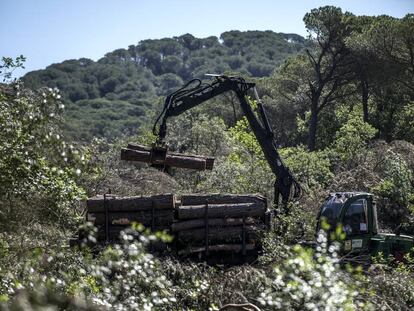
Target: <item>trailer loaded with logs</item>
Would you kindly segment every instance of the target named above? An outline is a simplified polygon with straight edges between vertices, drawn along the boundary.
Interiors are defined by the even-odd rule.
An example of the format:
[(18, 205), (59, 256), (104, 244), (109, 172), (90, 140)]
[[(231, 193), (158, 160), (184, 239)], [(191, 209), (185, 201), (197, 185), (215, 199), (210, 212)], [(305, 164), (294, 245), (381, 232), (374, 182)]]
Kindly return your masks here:
[(228, 194), (191, 194), (179, 196), (172, 194), (166, 194), (150, 196), (121, 197), (107, 194), (87, 199), (87, 209), (86, 220), (91, 222), (98, 228), (97, 237), (98, 242), (114, 242), (118, 240), (120, 232), (135, 223), (140, 223), (154, 231), (165, 231), (175, 238), (170, 246), (179, 256), (197, 254), (208, 256), (218, 252), (230, 252), (235, 254), (246, 255), (253, 252), (257, 253), (260, 249), (259, 237), (270, 223), (270, 218), (266, 198), (257, 194), (246, 194), (242, 195)]
[(174, 194), (165, 194), (148, 197), (140, 196), (124, 197), (108, 194), (87, 199), (87, 209), (86, 220), (93, 223), (97, 230), (97, 239), (101, 242), (107, 242), (117, 240), (121, 231), (129, 227), (134, 223), (139, 223), (155, 231), (169, 230), (173, 222), (176, 200)]

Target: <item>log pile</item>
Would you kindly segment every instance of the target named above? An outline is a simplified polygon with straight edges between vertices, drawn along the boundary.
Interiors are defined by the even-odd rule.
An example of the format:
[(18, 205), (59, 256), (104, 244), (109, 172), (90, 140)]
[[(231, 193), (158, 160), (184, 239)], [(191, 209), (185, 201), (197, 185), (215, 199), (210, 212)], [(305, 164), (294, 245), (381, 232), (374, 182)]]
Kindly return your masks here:
[(101, 195), (87, 200), (87, 211), (86, 220), (92, 222), (98, 229), (98, 240), (104, 240), (111, 241), (117, 239), (120, 232), (130, 226), (133, 222), (140, 223), (154, 231), (169, 230), (173, 222), (176, 199), (173, 194), (161, 194), (163, 195), (147, 196), (121, 197), (114, 195)]
[(130, 143), (126, 148), (121, 148), (121, 160), (147, 163), (159, 166), (165, 166), (199, 170), (212, 170), (214, 165), (214, 158), (195, 155), (183, 154), (171, 152), (158, 148), (152, 148), (145, 146)]
[(256, 250), (259, 246), (258, 239), (259, 233), (265, 229), (265, 221), (267, 206), (266, 199), (259, 195), (208, 194), (208, 195), (193, 194), (182, 196), (181, 203), (176, 209), (176, 218), (171, 229), (176, 238), (177, 251), (180, 255), (204, 252), (208, 256), (210, 252), (223, 251), (246, 254), (247, 251)]
[(98, 196), (87, 200), (87, 220), (93, 222), (98, 229), (98, 241), (112, 241), (118, 239), (120, 231), (124, 230), (134, 222), (140, 223), (154, 231), (167, 230), (174, 238), (173, 246), (179, 255), (188, 255), (196, 253), (203, 253), (208, 256), (212, 252), (228, 252), (245, 254), (250, 251), (255, 251), (259, 248), (258, 235), (266, 228), (267, 204), (265, 197), (255, 194), (244, 195), (222, 194), (198, 194), (184, 195), (179, 200), (172, 193), (152, 196), (119, 197), (115, 195)]

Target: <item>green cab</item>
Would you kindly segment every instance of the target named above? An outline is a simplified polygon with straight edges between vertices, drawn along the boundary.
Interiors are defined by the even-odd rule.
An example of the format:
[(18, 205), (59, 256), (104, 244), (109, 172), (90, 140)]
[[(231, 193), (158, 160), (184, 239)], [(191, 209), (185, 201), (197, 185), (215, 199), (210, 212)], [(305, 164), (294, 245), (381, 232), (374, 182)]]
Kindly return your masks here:
[(362, 254), (369, 254), (374, 257), (380, 253), (386, 258), (391, 255), (396, 259), (401, 261), (406, 253), (410, 252), (414, 244), (414, 238), (411, 236), (379, 232), (377, 211), (373, 195), (365, 192), (338, 192), (330, 194), (321, 208), (318, 217), (317, 233), (321, 228), (323, 219), (328, 223), (330, 228), (336, 228), (341, 225), (346, 238), (342, 241), (341, 248), (341, 253), (357, 255)]

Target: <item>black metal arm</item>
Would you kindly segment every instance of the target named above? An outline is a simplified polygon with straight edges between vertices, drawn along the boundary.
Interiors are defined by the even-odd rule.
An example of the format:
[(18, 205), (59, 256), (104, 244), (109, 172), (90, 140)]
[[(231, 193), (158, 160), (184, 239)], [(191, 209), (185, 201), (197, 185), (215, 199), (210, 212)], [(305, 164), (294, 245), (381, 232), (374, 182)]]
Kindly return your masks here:
[[(263, 105), (258, 97), (255, 84), (246, 82), (243, 78), (237, 77), (217, 76), (211, 84), (203, 83), (198, 79), (192, 80), (182, 87), (182, 88), (167, 96), (164, 108), (154, 125), (153, 131), (158, 137), (157, 143), (162, 143), (166, 135), (168, 118), (172, 116), (177, 116), (186, 111), (212, 98), (229, 91), (233, 91), (237, 96), (243, 112), (246, 117), (253, 132), (259, 143), (267, 161), (273, 172), (276, 176), (275, 189), (275, 202), (277, 206), (281, 197), (284, 209), (289, 201), (296, 200), (301, 196), (302, 190), (300, 185), (283, 162), (279, 154), (272, 130)], [(249, 90), (253, 90), (254, 95), (257, 100), (259, 119), (246, 99), (246, 95)], [(162, 120), (157, 133), (157, 123)]]

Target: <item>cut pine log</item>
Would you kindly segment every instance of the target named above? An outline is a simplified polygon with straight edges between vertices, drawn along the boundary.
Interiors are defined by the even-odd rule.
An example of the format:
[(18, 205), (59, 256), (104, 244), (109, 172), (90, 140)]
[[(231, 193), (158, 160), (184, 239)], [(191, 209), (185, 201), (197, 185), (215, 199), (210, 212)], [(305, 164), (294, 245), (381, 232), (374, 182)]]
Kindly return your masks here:
[[(206, 223), (206, 219), (193, 219), (191, 220), (181, 221), (173, 223), (171, 227), (171, 232), (177, 232), (190, 229), (205, 227)], [(243, 218), (212, 218), (208, 220), (208, 225), (211, 226), (222, 226), (222, 227), (243, 225)], [(254, 224), (255, 220), (249, 217), (245, 219), (245, 224)]]
[[(175, 155), (167, 154), (164, 163), (167, 166), (182, 168), (192, 169), (197, 170), (203, 170), (207, 169), (206, 163), (206, 159), (202, 158), (190, 157), (182, 155)], [(142, 162), (149, 163), (154, 163), (151, 159), (151, 152), (147, 151), (135, 150), (122, 148), (121, 151), (121, 160)], [(161, 164), (160, 161), (157, 161), (157, 165)]]
[[(216, 242), (218, 241), (223, 242), (236, 241), (241, 241), (243, 232), (242, 226), (235, 226), (231, 227), (210, 227), (208, 230), (208, 237), (209, 241)], [(179, 241), (185, 243), (193, 243), (197, 242), (204, 241), (206, 236), (206, 232), (204, 228), (199, 229), (192, 229), (178, 232), (177, 236)], [(255, 239), (255, 232), (258, 232), (260, 229), (256, 226), (249, 225), (245, 226), (246, 240)]]
[(266, 205), (266, 198), (259, 194), (225, 194), (216, 193), (212, 194), (195, 194), (183, 195), (181, 199), (181, 205), (202, 205), (207, 203), (210, 204), (225, 204), (248, 203), (257, 203), (261, 204)]
[[(109, 240), (115, 240), (119, 239), (120, 233), (122, 231), (126, 230), (125, 226), (110, 226), (108, 229), (109, 236), (108, 237)], [(98, 226), (97, 238), (98, 240), (102, 240), (106, 239), (106, 234), (105, 227), (103, 226)], [(154, 228), (154, 232), (159, 231), (169, 230), (169, 226), (157, 226)], [(147, 228), (151, 229), (151, 227), (147, 225), (146, 229)], [(137, 233), (132, 234), (137, 236)]]
[(174, 209), (176, 200), (174, 194), (161, 194), (163, 195), (145, 196), (121, 197), (111, 196), (107, 196), (105, 202), (104, 196), (99, 196), (87, 199), (87, 211), (90, 213), (104, 213), (106, 206), (109, 212), (132, 212), (150, 210), (154, 207), (154, 209)]
[[(207, 158), (199, 156), (189, 155), (183, 155), (175, 153), (167, 153), (164, 163), (157, 162), (156, 164), (164, 164), (167, 166), (182, 168), (192, 169), (197, 170), (201, 170), (212, 169), (214, 165), (214, 158)], [(141, 162), (150, 163), (154, 164), (151, 158), (151, 151), (143, 150), (137, 150), (126, 148), (121, 148), (121, 160)]]
[(127, 149), (129, 149), (141, 151), (149, 151), (149, 152), (153, 149), (150, 147), (141, 145), (132, 143), (130, 143), (127, 145)]
[(206, 160), (205, 158), (187, 157), (189, 156), (179, 155), (174, 155), (170, 154), (166, 156), (165, 164), (168, 166), (181, 168), (185, 168), (197, 170), (205, 170), (207, 169)]
[[(214, 166), (214, 162), (215, 158), (213, 157), (204, 156), (188, 154), (182, 154), (174, 152), (168, 152), (169, 155), (178, 156), (184, 156), (188, 158), (205, 159), (206, 163), (206, 168), (204, 169), (211, 170), (212, 170)], [(146, 151), (151, 152), (152, 148), (150, 147), (132, 143), (127, 144), (127, 149), (129, 149), (141, 151)]]
[(151, 153), (150, 151), (140, 150), (135, 150), (123, 148), (121, 150), (121, 160), (130, 161), (142, 162), (147, 163), (151, 163)]
[[(218, 244), (216, 245), (209, 245), (208, 248), (209, 251), (223, 251), (240, 252), (243, 250), (243, 246), (240, 244)], [(205, 246), (195, 247), (190, 247), (177, 251), (179, 255), (182, 255), (196, 253), (203, 252), (207, 251)], [(249, 243), (245, 245), (245, 250), (247, 251), (254, 250), (256, 246), (255, 245), (254, 243)]]
[[(227, 217), (231, 218), (254, 217), (264, 217), (266, 209), (265, 205), (261, 203), (241, 203), (237, 204), (208, 204), (207, 218), (214, 218)], [(206, 217), (206, 205), (194, 205), (190, 206), (182, 206), (178, 207), (177, 215), (179, 220), (186, 219), (193, 219), (202, 218)]]
[[(132, 224), (133, 222), (140, 223), (146, 226), (152, 225), (152, 212), (150, 209), (149, 211), (127, 212), (108, 212), (108, 221), (110, 225), (120, 225), (127, 226)], [(170, 226), (173, 222), (174, 217), (174, 212), (171, 208), (171, 210), (154, 210), (154, 225), (161, 225)], [(88, 213), (87, 220), (92, 222), (96, 225), (100, 225), (106, 223), (105, 213)]]

